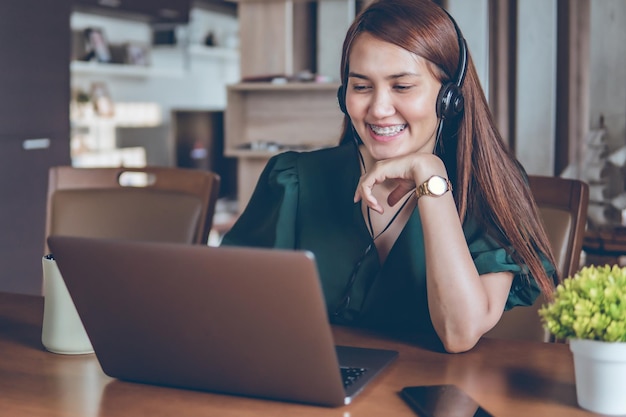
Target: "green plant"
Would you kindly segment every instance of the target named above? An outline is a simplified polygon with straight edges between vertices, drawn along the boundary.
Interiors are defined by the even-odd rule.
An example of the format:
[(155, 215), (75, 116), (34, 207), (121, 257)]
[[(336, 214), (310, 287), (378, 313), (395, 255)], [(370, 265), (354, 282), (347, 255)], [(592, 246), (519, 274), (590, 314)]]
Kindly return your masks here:
[(607, 265), (584, 267), (572, 277), (567, 278), (557, 286), (554, 299), (551, 303), (542, 306), (539, 312), (544, 327), (559, 339), (586, 339), (613, 342), (626, 342), (626, 267), (611, 266)]

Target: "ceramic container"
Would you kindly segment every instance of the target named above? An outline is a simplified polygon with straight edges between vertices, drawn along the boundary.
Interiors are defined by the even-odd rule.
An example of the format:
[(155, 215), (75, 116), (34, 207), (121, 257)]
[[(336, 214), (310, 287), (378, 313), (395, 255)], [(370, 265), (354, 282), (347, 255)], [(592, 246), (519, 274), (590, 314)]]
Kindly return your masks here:
[(44, 309), (42, 333), (42, 343), (48, 351), (61, 354), (81, 354), (92, 353), (93, 349), (61, 274), (54, 259), (44, 256), (42, 260), (43, 274)]

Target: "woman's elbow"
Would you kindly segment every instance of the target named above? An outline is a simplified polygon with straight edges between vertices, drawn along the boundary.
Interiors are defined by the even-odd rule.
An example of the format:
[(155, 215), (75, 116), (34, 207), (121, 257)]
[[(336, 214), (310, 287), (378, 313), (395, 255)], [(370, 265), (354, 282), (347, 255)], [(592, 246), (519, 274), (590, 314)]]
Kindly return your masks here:
[(451, 353), (461, 353), (466, 352), (474, 348), (482, 336), (484, 334), (476, 329), (462, 329), (464, 330), (450, 333), (440, 336), (440, 339), (446, 352)]

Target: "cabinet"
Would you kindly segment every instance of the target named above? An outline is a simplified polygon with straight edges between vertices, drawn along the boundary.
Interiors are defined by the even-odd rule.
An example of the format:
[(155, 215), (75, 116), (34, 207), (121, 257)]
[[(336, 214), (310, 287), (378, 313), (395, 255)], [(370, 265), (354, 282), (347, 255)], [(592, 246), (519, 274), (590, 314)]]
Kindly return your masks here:
[(240, 27), (240, 71), (243, 82), (281, 76), (291, 79), (302, 79), (294, 75), (306, 70), (321, 76), (317, 78), (333, 81), (324, 83), (302, 82), (288, 82), (281, 84), (262, 82), (244, 82), (229, 86), (227, 93), (227, 104), (225, 120), (225, 155), (238, 158), (237, 171), (238, 208), (241, 212), (247, 204), (262, 171), (271, 156), (290, 149), (305, 150), (337, 145), (344, 117), (337, 104), (338, 75), (343, 37), (358, 10), (372, 0), (229, 0), (236, 3)]
[(237, 11), (240, 27), (241, 73), (242, 78), (264, 75), (291, 75), (304, 70), (315, 71), (315, 20), (316, 6), (315, 2), (299, 0), (268, 0), (264, 1), (252, 0), (232, 0), (237, 2)]
[(236, 198), (236, 159), (224, 157), (224, 111), (219, 110), (211, 111), (188, 109), (173, 109), (171, 113), (172, 129), (176, 151), (176, 165), (180, 167), (200, 169), (213, 171), (221, 176), (219, 197)]
[(70, 75), (69, 71), (70, 41), (70, 0), (42, 1), (38, 0), (0, 1), (0, 55), (2, 59), (0, 65), (0, 232), (0, 291), (34, 294), (41, 294), (42, 258), (44, 248), (46, 197), (47, 191), (48, 169), (51, 165), (70, 164), (69, 130)]
[(238, 210), (243, 210), (251, 195), (262, 170), (271, 156), (289, 149), (304, 150), (336, 145), (339, 140), (343, 117), (337, 103), (336, 92), (339, 85), (334, 83), (288, 83), (280, 85), (268, 83), (240, 83), (227, 87), (227, 106), (225, 118), (225, 155), (238, 158), (237, 170)]
[(587, 230), (584, 236), (583, 245), (583, 250), (586, 254), (585, 265), (618, 265), (622, 267), (626, 266), (626, 226), (616, 226), (614, 227), (606, 227), (593, 230)]

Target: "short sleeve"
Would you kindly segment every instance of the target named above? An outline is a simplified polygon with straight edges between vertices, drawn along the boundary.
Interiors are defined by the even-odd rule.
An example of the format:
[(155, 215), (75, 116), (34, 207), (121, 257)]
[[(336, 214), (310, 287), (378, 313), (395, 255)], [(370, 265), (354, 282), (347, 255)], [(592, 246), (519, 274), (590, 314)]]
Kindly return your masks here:
[(268, 162), (261, 175), (249, 202), (245, 209), (235, 224), (222, 240), (221, 245), (267, 247), (290, 249), (295, 247), (295, 227), (299, 189), (297, 164), (298, 152), (287, 152), (272, 157)]
[[(468, 238), (468, 246), (476, 267), (479, 274), (483, 274), (499, 272), (512, 272), (514, 277), (505, 307), (505, 311), (517, 306), (531, 306), (539, 295), (541, 291), (535, 279), (530, 275), (526, 266), (517, 264), (507, 249), (499, 244), (495, 240), (485, 233), (481, 233), (470, 226), (466, 232), (466, 238)], [(554, 268), (548, 260), (542, 256), (542, 261), (548, 275), (554, 274)]]

